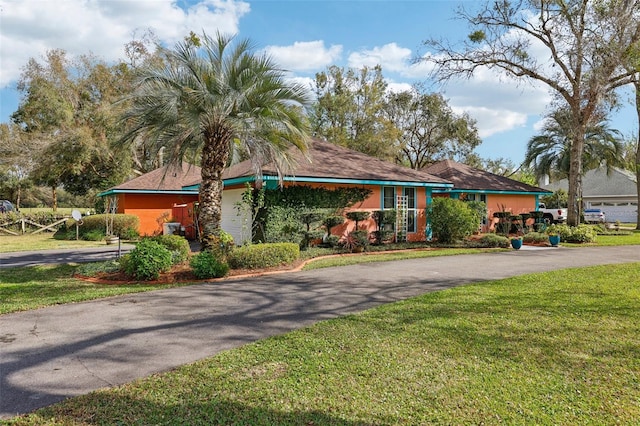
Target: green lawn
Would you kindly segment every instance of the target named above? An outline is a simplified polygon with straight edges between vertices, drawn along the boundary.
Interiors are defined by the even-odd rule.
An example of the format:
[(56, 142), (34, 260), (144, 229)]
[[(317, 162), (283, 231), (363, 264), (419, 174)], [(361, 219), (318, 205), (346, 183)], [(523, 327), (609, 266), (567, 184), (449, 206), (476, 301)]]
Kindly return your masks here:
[(51, 233), (40, 233), (38, 234), (30, 234), (17, 236), (5, 235), (0, 234), (0, 253), (9, 252), (37, 250), (59, 249), (86, 247), (93, 247), (107, 244), (103, 241), (65, 240), (58, 240), (54, 239)]
[(78, 267), (73, 265), (48, 265), (20, 268), (0, 268), (0, 314), (4, 314), (23, 310), (34, 309), (45, 306), (96, 299), (111, 296), (160, 289), (168, 286), (138, 284), (126, 285), (109, 285), (89, 283), (73, 277), (73, 273)]
[(7, 423), (19, 425), (179, 424), (190, 425), (403, 425), (436, 424), (580, 425), (637, 424), (640, 417), (640, 263), (558, 271), (466, 286), (430, 294), (333, 320), (238, 348), (164, 374), (155, 375), (127, 385), (74, 398)]

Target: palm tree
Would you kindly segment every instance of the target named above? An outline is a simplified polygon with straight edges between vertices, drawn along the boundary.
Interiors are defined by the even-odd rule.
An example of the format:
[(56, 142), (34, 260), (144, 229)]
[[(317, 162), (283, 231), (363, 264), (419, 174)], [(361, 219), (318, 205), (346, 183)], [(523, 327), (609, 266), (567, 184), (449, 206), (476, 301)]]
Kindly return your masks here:
[(250, 52), (253, 47), (249, 40), (234, 41), (234, 37), (219, 35), (214, 39), (205, 34), (201, 37), (192, 34), (172, 49), (158, 48), (163, 61), (143, 67), (138, 74), (136, 90), (130, 98), (130, 106), (123, 116), (130, 128), (123, 141), (132, 142), (138, 138), (145, 138), (157, 151), (163, 147), (168, 162), (179, 164), (188, 156), (192, 161), (199, 157), (201, 167), (200, 206), (201, 243), (204, 249), (209, 247), (211, 237), (219, 234), (221, 221), (222, 175), (232, 151), (239, 145), (253, 159), (258, 173), (260, 164), (273, 160), (282, 167), (278, 170), (283, 172), (288, 160), (287, 150), (293, 146), (305, 151), (309, 137), (309, 128), (303, 109), (309, 102), (308, 92), (303, 85), (286, 82), (284, 71), (276, 67), (270, 57)]
[[(523, 164), (528, 167), (532, 167), (538, 179), (548, 175), (556, 179), (568, 178), (569, 174), (571, 141), (572, 141), (570, 112), (565, 109), (559, 109), (548, 116), (548, 120), (541, 135), (534, 136), (529, 140)], [(608, 172), (612, 167), (621, 165), (623, 147), (621, 134), (618, 130), (610, 129), (606, 120), (602, 120), (598, 123), (587, 128), (585, 134), (585, 146), (583, 156), (583, 172), (584, 172), (606, 165)]]

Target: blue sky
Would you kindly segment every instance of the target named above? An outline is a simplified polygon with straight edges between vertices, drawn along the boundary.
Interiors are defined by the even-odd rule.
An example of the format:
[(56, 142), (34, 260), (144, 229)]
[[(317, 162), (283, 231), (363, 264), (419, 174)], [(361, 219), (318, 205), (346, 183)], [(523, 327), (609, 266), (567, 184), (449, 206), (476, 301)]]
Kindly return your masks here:
[[(454, 19), (456, 7), (474, 8), (478, 1), (418, 0), (409, 1), (357, 0), (245, 0), (0, 0), (0, 122), (6, 122), (19, 103), (14, 85), (29, 57), (40, 58), (47, 49), (62, 48), (71, 55), (91, 53), (109, 61), (123, 57), (123, 47), (133, 36), (150, 27), (163, 43), (171, 45), (192, 31), (213, 33), (217, 30), (251, 38), (259, 49), (264, 49), (295, 78), (310, 83), (316, 73), (332, 65), (351, 67), (381, 64), (391, 90), (400, 90), (414, 83), (427, 83), (427, 67), (413, 65), (413, 59), (427, 52), (421, 42), (430, 37), (443, 37), (453, 41), (463, 39), (468, 31), (462, 22)], [(429, 86), (432, 91), (442, 91), (456, 112), (466, 112), (476, 120), (483, 142), (476, 151), (484, 158), (507, 157), (517, 164), (523, 159), (527, 141), (539, 128), (550, 98), (544, 88), (517, 84), (482, 70), (470, 80), (454, 82), (444, 87)], [(612, 118), (612, 127), (619, 129), (627, 137), (638, 133), (633, 108), (625, 108)]]

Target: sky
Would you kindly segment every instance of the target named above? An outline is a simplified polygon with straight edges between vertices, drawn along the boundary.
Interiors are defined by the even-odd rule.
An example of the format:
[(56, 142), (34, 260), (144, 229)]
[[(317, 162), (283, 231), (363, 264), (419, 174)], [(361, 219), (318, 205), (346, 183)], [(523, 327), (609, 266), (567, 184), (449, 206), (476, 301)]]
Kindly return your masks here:
[[(480, 1), (420, 0), (404, 1), (362, 0), (14, 0), (0, 0), (0, 122), (7, 122), (20, 103), (16, 83), (23, 67), (31, 57), (40, 61), (47, 49), (63, 49), (71, 56), (91, 53), (109, 62), (124, 58), (124, 45), (149, 29), (167, 46), (171, 46), (191, 32), (213, 34), (217, 31), (251, 39), (259, 51), (266, 51), (291, 77), (310, 85), (315, 75), (333, 65), (344, 67), (381, 66), (390, 91), (407, 89), (413, 84), (423, 84), (430, 91), (442, 93), (456, 113), (468, 113), (476, 121), (482, 143), (475, 151), (483, 158), (507, 158), (517, 165), (523, 160), (527, 141), (539, 132), (551, 98), (544, 87), (518, 83), (485, 70), (475, 73), (471, 79), (453, 81), (442, 87), (428, 79), (428, 65), (414, 61), (429, 52), (423, 41), (433, 37), (456, 41), (464, 40), (470, 29), (454, 15), (458, 7), (472, 8), (480, 5)], [(612, 116), (611, 127), (618, 129), (627, 138), (637, 135), (637, 118), (630, 104)]]

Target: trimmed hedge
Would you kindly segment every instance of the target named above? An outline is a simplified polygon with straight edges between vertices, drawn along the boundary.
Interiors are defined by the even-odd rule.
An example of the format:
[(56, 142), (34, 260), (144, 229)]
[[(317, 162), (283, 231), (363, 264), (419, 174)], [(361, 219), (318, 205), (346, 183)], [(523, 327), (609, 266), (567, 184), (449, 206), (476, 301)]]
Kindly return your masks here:
[[(78, 231), (81, 239), (95, 240), (95, 237), (99, 231), (104, 238), (106, 229), (106, 214), (95, 214), (97, 215), (84, 216)], [(114, 233), (126, 239), (133, 239), (138, 237), (139, 220), (138, 216), (127, 214), (116, 214), (113, 221)], [(53, 237), (57, 239), (75, 239), (75, 227), (76, 221), (73, 219), (68, 219)], [(88, 234), (94, 236), (91, 238), (84, 238)]]
[(523, 236), (523, 243), (544, 243), (548, 242), (548, 235), (544, 233), (534, 232), (529, 232)]
[(231, 268), (236, 269), (256, 269), (279, 266), (292, 263), (298, 259), (300, 255), (300, 249), (298, 244), (292, 243), (265, 243), (245, 246), (235, 249), (228, 255), (227, 260)]
[(510, 242), (509, 238), (501, 235), (495, 234), (486, 234), (479, 239), (478, 243), (480, 247), (495, 248), (507, 248), (510, 246)]
[(560, 235), (561, 241), (569, 243), (590, 243), (595, 241), (597, 236), (597, 231), (593, 226), (582, 224), (576, 227), (571, 227), (565, 224), (553, 224), (548, 227), (546, 231), (547, 234), (555, 234)]

